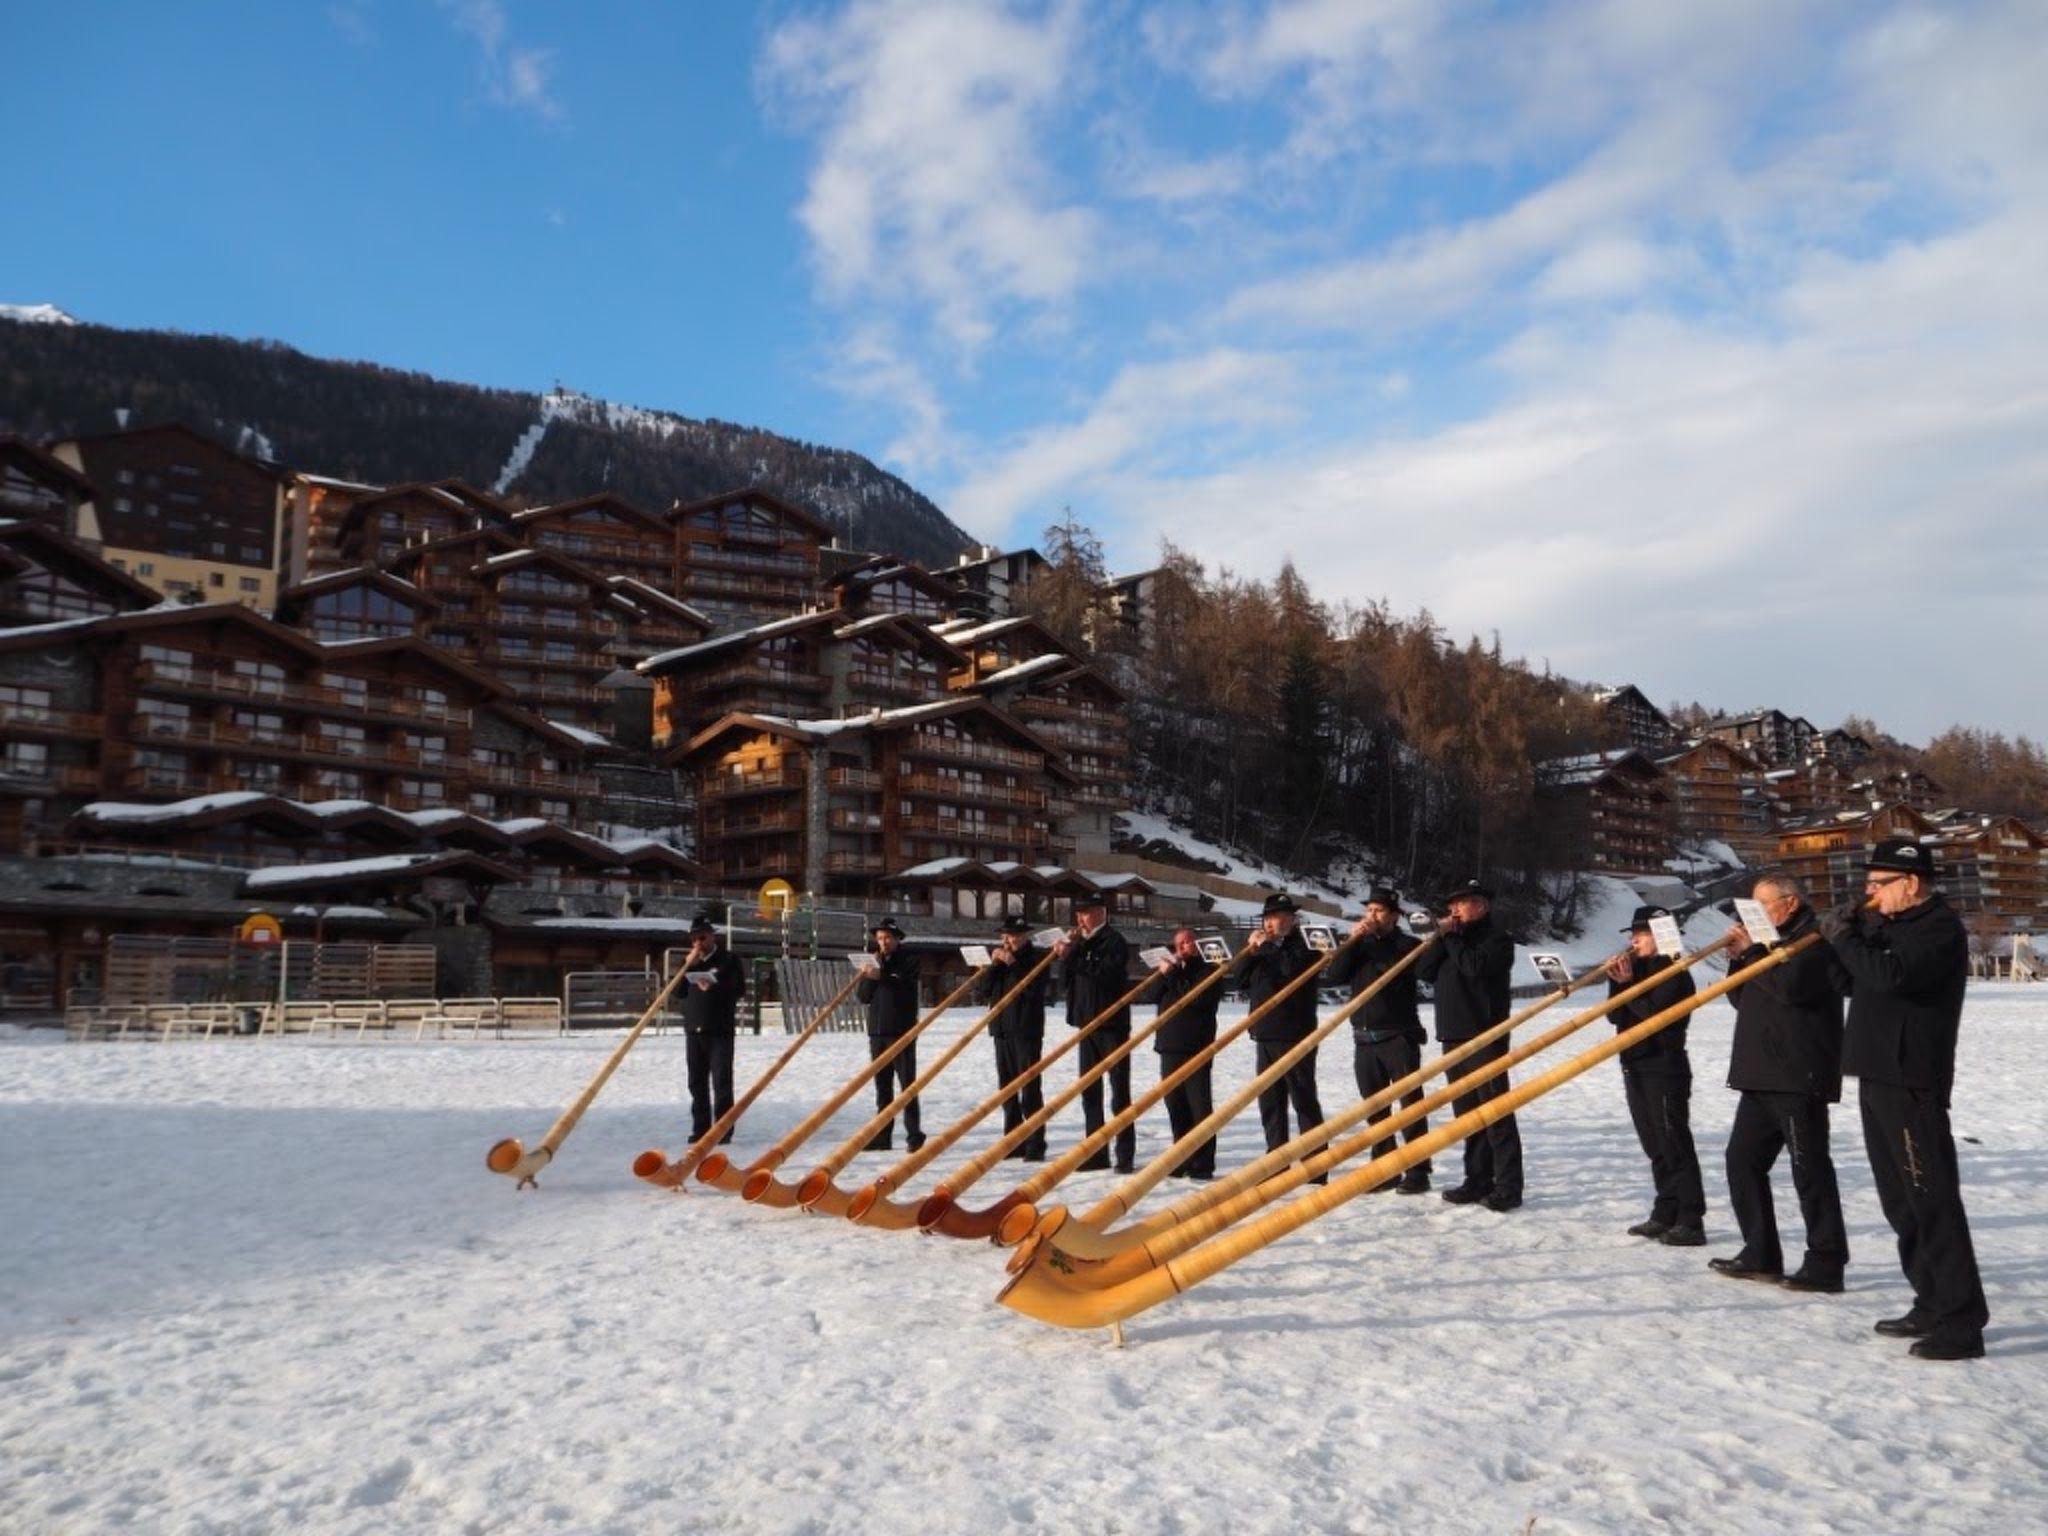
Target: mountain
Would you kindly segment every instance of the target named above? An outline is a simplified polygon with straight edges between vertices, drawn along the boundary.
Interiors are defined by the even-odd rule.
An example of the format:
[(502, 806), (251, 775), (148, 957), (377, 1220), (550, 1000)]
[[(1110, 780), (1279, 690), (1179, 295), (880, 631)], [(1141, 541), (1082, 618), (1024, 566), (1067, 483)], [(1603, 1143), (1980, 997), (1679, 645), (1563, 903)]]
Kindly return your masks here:
[(277, 343), (52, 321), (61, 311), (15, 306), (0, 310), (0, 430), (44, 441), (129, 424), (176, 420), (294, 469), (380, 484), (455, 476), (535, 505), (611, 489), (652, 510), (745, 485), (762, 484), (824, 518), (857, 547), (889, 551), (931, 564), (947, 563), (975, 542), (923, 494), (856, 453), (789, 439), (764, 429), (618, 405), (558, 390), (548, 395), (477, 387), (369, 364), (314, 358)]

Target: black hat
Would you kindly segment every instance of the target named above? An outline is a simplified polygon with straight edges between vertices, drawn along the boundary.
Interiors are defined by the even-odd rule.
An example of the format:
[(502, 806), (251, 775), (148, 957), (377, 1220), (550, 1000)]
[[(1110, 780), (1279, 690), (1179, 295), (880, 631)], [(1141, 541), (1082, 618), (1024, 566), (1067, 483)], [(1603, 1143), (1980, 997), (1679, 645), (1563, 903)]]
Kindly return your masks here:
[(1453, 888), (1445, 898), (1446, 903), (1463, 898), (1493, 899), (1494, 892), (1482, 879), (1472, 878)]
[(1868, 861), (1868, 868), (1905, 872), (1932, 879), (1935, 868), (1932, 852), (1927, 846), (1913, 839), (1883, 839), (1875, 847)]
[(1370, 889), (1366, 897), (1365, 905), (1376, 905), (1398, 912), (1400, 904), (1398, 892), (1387, 886), (1377, 886)]
[(1644, 905), (1635, 908), (1629, 928), (1624, 932), (1648, 931), (1654, 918), (1671, 917), (1670, 909), (1655, 905)]
[(1299, 909), (1293, 899), (1283, 891), (1268, 896), (1264, 899), (1260, 916), (1266, 916), (1280, 914), (1292, 915), (1297, 913)]
[(689, 931), (692, 935), (703, 933), (716, 934), (718, 930), (717, 925), (709, 915), (704, 913), (699, 913), (692, 920), (689, 927)]
[(1029, 934), (1034, 931), (1031, 923), (1021, 916), (1009, 916), (1000, 924), (999, 932), (1006, 935), (1016, 934), (1021, 935)]
[(877, 934), (888, 933), (900, 939), (904, 936), (903, 932), (892, 917), (883, 917), (870, 928), (871, 934)]

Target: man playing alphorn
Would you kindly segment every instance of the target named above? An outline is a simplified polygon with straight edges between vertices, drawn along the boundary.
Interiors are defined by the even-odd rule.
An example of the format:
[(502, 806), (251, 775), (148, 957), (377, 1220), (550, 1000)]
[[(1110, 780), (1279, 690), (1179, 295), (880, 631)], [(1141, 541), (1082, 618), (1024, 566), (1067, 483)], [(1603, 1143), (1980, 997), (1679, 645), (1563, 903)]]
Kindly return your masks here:
[[(747, 988), (744, 966), (722, 943), (718, 928), (708, 915), (699, 913), (690, 924), (691, 946), (682, 963), (686, 975), (698, 978), (686, 981), (682, 1012), (686, 1041), (686, 1067), (691, 1108), (692, 1140), (702, 1138), (715, 1120), (731, 1109), (734, 1101), (733, 1068), (738, 1005)], [(731, 1130), (722, 1140), (731, 1141)]]
[[(867, 1009), (867, 1030), (871, 1060), (879, 1058), (916, 1024), (919, 1016), (920, 963), (903, 946), (903, 933), (892, 918), (883, 918), (870, 932), (876, 949), (857, 987), (857, 996)], [(916, 1047), (913, 1041), (875, 1076), (876, 1112), (881, 1113), (917, 1076)], [(915, 1152), (924, 1144), (919, 1101), (914, 1097), (905, 1104), (902, 1114), (909, 1151)], [(892, 1150), (894, 1119), (869, 1141), (867, 1150)]]
[[(1185, 1007), (1154, 1036), (1160, 1079), (1168, 1077), (1216, 1039), (1219, 988), (1213, 987)], [(1155, 995), (1156, 1012), (1163, 1014), (1212, 976), (1217, 964), (1203, 957), (1193, 930), (1183, 927), (1174, 932), (1171, 957), (1159, 965), (1163, 979)], [(1205, 1062), (1165, 1098), (1173, 1138), (1176, 1143), (1212, 1112), (1211, 1064)], [(1212, 1136), (1173, 1170), (1173, 1176), (1205, 1181), (1215, 1178), (1216, 1141)]]
[(1897, 1237), (1902, 1267), (1915, 1295), (1909, 1312), (1875, 1325), (1883, 1335), (1915, 1338), (1910, 1353), (1930, 1360), (1981, 1358), (1988, 1312), (1962, 1199), (1949, 1109), (1969, 959), (1966, 929), (1952, 908), (1934, 891), (1932, 851), (1913, 840), (1880, 841), (1872, 856), (1866, 885), (1871, 911), (1860, 904), (1844, 913), (1831, 947), (1853, 979), (1846, 1029), (1844, 1071), (1857, 1077), (1866, 1146), (1882, 1207)]
[[(987, 1029), (994, 1046), (998, 1087), (1006, 1087), (1037, 1063), (1044, 1050), (1046, 976), (1042, 974), (1002, 1009)], [(1032, 925), (1014, 916), (1002, 922), (1000, 944), (992, 951), (990, 967), (977, 1000), (987, 1007), (999, 1001), (1043, 958), (1031, 941)], [(1043, 1107), (1042, 1076), (1034, 1076), (1017, 1091), (1004, 1098), (1002, 1108), (1006, 1135)], [(1046, 1157), (1046, 1139), (1042, 1128), (1010, 1152), (1007, 1156), (1037, 1163)]]
[[(1257, 1010), (1313, 965), (1316, 958), (1299, 930), (1296, 903), (1286, 893), (1275, 893), (1263, 902), (1260, 928), (1251, 935), (1234, 971), (1234, 983), (1244, 986), (1248, 1007)], [(1259, 1094), (1258, 1104), (1267, 1151), (1272, 1151), (1290, 1140), (1287, 1109), (1292, 1102), (1298, 1131), (1304, 1132), (1323, 1123), (1315, 1074), (1318, 1051), (1312, 1050), (1281, 1078)], [(1316, 1029), (1317, 999), (1314, 985), (1305, 985), (1253, 1026), (1251, 1034), (1256, 1047), (1255, 1069), (1262, 1073)], [(1327, 1183), (1327, 1174), (1318, 1176), (1316, 1182)]]
[[(1394, 978), (1352, 1018), (1354, 1041), (1354, 1073), (1361, 1098), (1368, 1098), (1418, 1070), (1425, 1033), (1419, 1017), (1417, 980), (1412, 967)], [(1333, 982), (1348, 985), (1354, 998), (1374, 985), (1422, 941), (1400, 930), (1398, 894), (1381, 886), (1370, 891), (1363, 916), (1351, 931), (1354, 942), (1333, 960), (1327, 974)], [(1405, 1196), (1426, 1193), (1431, 1185), (1431, 1162), (1426, 1159), (1410, 1168), (1400, 1180), (1380, 1184), (1374, 1192), (1396, 1189)], [(1405, 1141), (1415, 1141), (1428, 1134), (1427, 1118), (1418, 1119), (1402, 1134)], [(1373, 1146), (1371, 1157), (1378, 1158), (1396, 1150), (1392, 1137)], [(1419, 1085), (1403, 1098), (1403, 1108), (1420, 1102), (1427, 1090)], [(1392, 1110), (1383, 1107), (1370, 1121), (1387, 1119)]]
[[(1650, 1218), (1628, 1229), (1631, 1234), (1673, 1246), (1699, 1247), (1705, 1243), (1703, 1182), (1688, 1118), (1692, 1076), (1686, 1041), (1687, 1018), (1683, 1018), (1620, 1054), (1627, 1107), (1640, 1145), (1650, 1162), (1655, 1192)], [(1613, 997), (1636, 983), (1670, 970), (1671, 975), (1633, 1001), (1617, 1006), (1609, 1016), (1618, 1034), (1695, 995), (1696, 987), (1690, 970), (1673, 969), (1670, 958), (1660, 953), (1651, 922), (1672, 916), (1664, 907), (1648, 905), (1635, 908), (1629, 930), (1629, 949), (1608, 962), (1608, 996)]]
[[(1470, 1040), (1508, 1017), (1514, 952), (1512, 941), (1491, 919), (1492, 890), (1476, 877), (1462, 885), (1448, 898), (1449, 915), (1441, 922), (1439, 942), (1415, 964), (1415, 974), (1435, 987), (1436, 1032), (1440, 1045), (1453, 1046)], [(1483, 1203), (1496, 1213), (1517, 1209), (1523, 1202), (1523, 1159), (1516, 1118), (1510, 1113), (1467, 1138), (1463, 1145), (1463, 1182), (1443, 1192), (1443, 1199), (1454, 1204)], [(1468, 1113), (1507, 1091), (1509, 1080), (1505, 1071), (1452, 1101), (1453, 1116)], [(1508, 1054), (1509, 1041), (1501, 1038), (1466, 1058), (1456, 1071), (1466, 1075)]]
[[(1744, 1243), (1735, 1257), (1710, 1260), (1712, 1270), (1732, 1278), (1782, 1283), (1794, 1289), (1830, 1294), (1841, 1292), (1848, 1251), (1840, 1195), (1830, 1148), (1829, 1106), (1841, 1097), (1842, 997), (1847, 988), (1847, 975), (1827, 945), (1819, 945), (1735, 990), (1736, 1020), (1730, 1051), (1729, 1086), (1740, 1093), (1725, 1157), (1730, 1199)], [(1782, 1149), (1790, 1153), (1792, 1181), (1805, 1222), (1804, 1259), (1796, 1273), (1786, 1278), (1770, 1183), (1771, 1169)], [(1792, 877), (1773, 874), (1759, 878), (1752, 894), (1785, 943), (1813, 932), (1818, 922)], [(1762, 960), (1768, 949), (1738, 924), (1727, 935), (1731, 969)]]
[[(1066, 992), (1066, 1016), (1069, 1027), (1080, 1028), (1118, 1000), (1129, 987), (1129, 945), (1123, 935), (1108, 924), (1105, 899), (1098, 893), (1077, 898), (1074, 908), (1077, 927), (1057, 943), (1055, 951)], [(1077, 1051), (1077, 1072), (1084, 1074), (1129, 1038), (1132, 1018), (1127, 1004), (1083, 1039)], [(1121, 1113), (1131, 1103), (1131, 1075), (1128, 1055), (1109, 1068), (1111, 1114)], [(1091, 1134), (1104, 1124), (1102, 1078), (1082, 1090), (1086, 1131)], [(1135, 1169), (1135, 1128), (1127, 1125), (1115, 1138), (1115, 1168), (1128, 1174)], [(1110, 1167), (1109, 1150), (1104, 1147), (1079, 1165), (1083, 1171)]]

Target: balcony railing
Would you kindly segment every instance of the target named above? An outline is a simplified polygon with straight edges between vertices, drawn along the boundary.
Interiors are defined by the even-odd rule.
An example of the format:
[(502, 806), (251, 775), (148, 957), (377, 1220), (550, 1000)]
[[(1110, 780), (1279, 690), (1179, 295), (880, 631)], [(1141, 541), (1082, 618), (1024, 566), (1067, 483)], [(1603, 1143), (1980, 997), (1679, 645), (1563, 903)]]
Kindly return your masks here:
[(104, 718), (98, 714), (57, 709), (36, 704), (0, 702), (0, 726), (32, 734), (58, 734), (96, 738), (104, 734)]
[(825, 867), (828, 873), (873, 874), (882, 873), (886, 867), (883, 854), (866, 852), (832, 852), (825, 856)]
[(921, 730), (910, 733), (902, 748), (906, 755), (940, 757), (956, 760), (998, 765), (1034, 772), (1042, 771), (1043, 760), (1040, 754), (1012, 749), (972, 739), (942, 736)]
[(601, 792), (599, 779), (594, 775), (577, 775), (473, 761), (471, 765), (472, 771), (489, 789), (512, 788), (573, 795), (595, 795)]
[(880, 791), (883, 786), (883, 777), (879, 771), (859, 768), (836, 767), (828, 770), (828, 784), (831, 788), (862, 791)]
[(945, 776), (909, 773), (899, 777), (898, 787), (902, 793), (948, 800), (1008, 805), (1033, 810), (1043, 810), (1046, 806), (1046, 794), (1035, 789), (964, 780)]
[(1049, 830), (1043, 823), (980, 823), (913, 812), (899, 819), (902, 830), (909, 833), (944, 836), (950, 839), (969, 842), (992, 840), (1018, 845), (1039, 843), (1048, 835)]
[(189, 668), (146, 660), (133, 667), (135, 683), (154, 692), (271, 701), (297, 712), (343, 715), (362, 718), (382, 717), (426, 721), (465, 728), (472, 718), (469, 709), (392, 695), (360, 693), (288, 679), (261, 678), (207, 668)]
[(880, 812), (845, 809), (832, 809), (829, 814), (829, 825), (834, 831), (868, 832), (878, 833), (882, 830), (883, 820)]
[(894, 697), (919, 698), (940, 698), (946, 693), (945, 680), (936, 673), (897, 672), (861, 667), (848, 668), (846, 676), (849, 688)]
[(445, 775), (452, 771), (446, 752), (430, 753), (406, 745), (324, 737), (317, 733), (301, 734), (207, 719), (149, 716), (139, 722), (138, 736), (259, 755), (310, 759), (372, 770), (399, 769), (418, 774)]
[(799, 790), (804, 787), (805, 777), (800, 768), (783, 768), (742, 774), (707, 775), (700, 782), (699, 790), (700, 798), (709, 799), (727, 798), (749, 794)]
[(707, 691), (735, 686), (757, 686), (815, 692), (822, 692), (829, 684), (821, 673), (754, 660), (746, 660), (731, 664), (704, 675), (699, 684), (700, 690)]
[(707, 818), (703, 824), (702, 835), (706, 841), (719, 841), (762, 834), (800, 831), (804, 822), (802, 812), (797, 810), (765, 812), (753, 815)]

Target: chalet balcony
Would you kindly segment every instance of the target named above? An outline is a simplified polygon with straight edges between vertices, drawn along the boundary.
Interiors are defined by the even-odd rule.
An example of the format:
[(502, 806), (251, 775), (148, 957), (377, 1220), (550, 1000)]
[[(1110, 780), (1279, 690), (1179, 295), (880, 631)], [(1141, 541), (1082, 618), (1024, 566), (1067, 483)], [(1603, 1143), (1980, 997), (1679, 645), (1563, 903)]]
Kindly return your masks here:
[(801, 832), (804, 824), (804, 815), (800, 809), (791, 808), (783, 810), (766, 810), (750, 814), (709, 817), (703, 822), (700, 836), (707, 841), (719, 841), (770, 834)]
[(905, 740), (902, 749), (905, 756), (934, 758), (997, 766), (1035, 773), (1043, 771), (1044, 760), (1040, 754), (1003, 747), (993, 743), (916, 731)]
[(614, 658), (600, 651), (580, 647), (566, 650), (556, 647), (533, 647), (497, 643), (478, 646), (475, 660), (486, 665), (555, 669), (575, 669), (604, 672), (612, 670), (617, 664)]
[(835, 767), (828, 770), (827, 782), (831, 788), (838, 789), (879, 792), (883, 787), (883, 777), (879, 771), (860, 768)]
[(885, 871), (886, 861), (883, 855), (877, 852), (856, 852), (844, 851), (828, 853), (825, 858), (825, 867), (828, 873), (841, 874), (880, 874)]
[(1127, 718), (1119, 711), (1096, 706), (1079, 704), (1046, 696), (1029, 696), (1018, 701), (1016, 713), (1026, 719), (1045, 718), (1097, 723), (1113, 733), (1120, 734), (1127, 729)]
[(704, 675), (698, 682), (697, 691), (704, 694), (740, 688), (769, 688), (810, 693), (822, 693), (828, 688), (828, 680), (820, 673), (767, 662), (755, 657), (725, 666)]
[[(222, 786), (214, 780), (182, 768), (142, 765), (128, 768), (120, 774), (119, 783), (123, 791), (164, 794), (179, 798), (210, 792)], [(241, 789), (249, 786), (235, 785)]]
[(1130, 803), (1128, 789), (1099, 784), (1081, 784), (1074, 790), (1073, 799), (1080, 807), (1122, 809)]
[(946, 693), (945, 680), (936, 673), (890, 672), (867, 668), (849, 668), (847, 675), (848, 688), (858, 693), (880, 695), (892, 699), (938, 699)]
[(600, 690), (587, 684), (563, 678), (544, 676), (517, 689), (523, 702), (561, 703), (596, 707), (604, 697)]
[(757, 794), (769, 794), (803, 790), (806, 778), (801, 768), (781, 768), (742, 774), (704, 775), (699, 782), (699, 797), (703, 800), (727, 799)]
[(469, 709), (393, 695), (337, 689), (297, 680), (253, 677), (217, 669), (180, 667), (147, 660), (135, 666), (131, 673), (138, 687), (155, 695), (261, 701), (296, 712), (352, 719), (393, 719), (408, 722), (419, 721), (453, 727), (467, 727), (472, 719)]
[(828, 824), (832, 830), (863, 833), (880, 833), (883, 825), (881, 812), (836, 808), (829, 811)]
[(969, 781), (943, 776), (910, 773), (900, 776), (897, 787), (901, 793), (950, 801), (1006, 805), (1032, 810), (1045, 810), (1046, 794), (1035, 789)]
[(492, 789), (510, 788), (553, 794), (594, 796), (601, 793), (600, 782), (596, 775), (567, 774), (507, 765), (471, 761), (470, 772)]
[(214, 720), (146, 716), (136, 734), (143, 739), (162, 740), (255, 756), (326, 762), (372, 770), (401, 770), (411, 774), (446, 775), (453, 771), (446, 753), (432, 753), (399, 744), (349, 740), (246, 726)]
[(1043, 823), (1007, 822), (974, 822), (928, 814), (912, 813), (901, 817), (899, 824), (904, 832), (923, 835), (937, 835), (957, 840), (976, 842), (994, 840), (1013, 845), (1038, 844), (1049, 834)]
[(33, 704), (0, 702), (0, 728), (25, 737), (70, 737), (97, 739), (105, 734), (105, 718), (98, 714), (57, 709)]
[(794, 553), (755, 553), (688, 539), (683, 546), (683, 565), (686, 575), (693, 576), (708, 571), (733, 571), (762, 574), (787, 579), (797, 579), (808, 584), (817, 574), (817, 561)]
[(724, 594), (782, 607), (795, 608), (811, 597), (812, 583), (808, 577), (795, 578), (765, 575), (746, 576), (685, 568), (680, 596), (688, 602), (698, 593)]
[(0, 760), (0, 784), (15, 792), (98, 794), (102, 780), (101, 770), (87, 765), (44, 763), (31, 768), (11, 766)]

